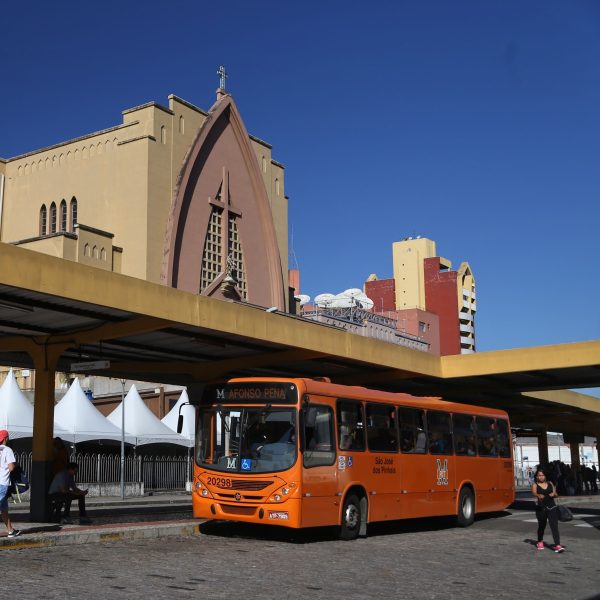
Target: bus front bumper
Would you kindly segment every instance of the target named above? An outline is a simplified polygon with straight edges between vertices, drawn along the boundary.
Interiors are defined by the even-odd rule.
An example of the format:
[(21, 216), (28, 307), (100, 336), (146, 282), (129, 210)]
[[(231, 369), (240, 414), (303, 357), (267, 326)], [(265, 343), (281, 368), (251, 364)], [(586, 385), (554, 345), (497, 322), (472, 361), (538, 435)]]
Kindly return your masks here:
[(300, 509), (302, 504), (299, 499), (291, 498), (281, 503), (255, 503), (226, 502), (212, 498), (205, 498), (194, 492), (192, 499), (193, 505), (193, 513), (195, 518), (226, 520), (263, 524), (278, 525), (293, 528), (299, 528), (301, 521)]

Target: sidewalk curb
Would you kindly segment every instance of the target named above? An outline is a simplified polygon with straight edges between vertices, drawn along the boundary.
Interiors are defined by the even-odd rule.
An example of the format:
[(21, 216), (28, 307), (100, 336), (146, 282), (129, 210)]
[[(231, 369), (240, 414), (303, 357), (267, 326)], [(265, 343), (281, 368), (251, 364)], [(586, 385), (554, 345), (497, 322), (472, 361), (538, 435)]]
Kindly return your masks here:
[(200, 528), (201, 522), (197, 520), (187, 520), (183, 521), (135, 524), (111, 525), (91, 527), (79, 527), (71, 529), (64, 529), (55, 533), (35, 534), (28, 534), (24, 532), (19, 538), (0, 538), (0, 551), (83, 544), (151, 539), (167, 537), (190, 537), (200, 535)]
[[(144, 505), (153, 506), (159, 505), (180, 506), (191, 506), (192, 502), (191, 495), (188, 495), (179, 499), (172, 498), (166, 499), (158, 497), (146, 498), (148, 497), (130, 498), (123, 500), (117, 500), (95, 501), (97, 498), (90, 498), (86, 499), (86, 506), (89, 508), (112, 507), (123, 507)], [(9, 503), (9, 511), (12, 512), (21, 510), (25, 510), (29, 511), (30, 505), (29, 501), (19, 503)]]

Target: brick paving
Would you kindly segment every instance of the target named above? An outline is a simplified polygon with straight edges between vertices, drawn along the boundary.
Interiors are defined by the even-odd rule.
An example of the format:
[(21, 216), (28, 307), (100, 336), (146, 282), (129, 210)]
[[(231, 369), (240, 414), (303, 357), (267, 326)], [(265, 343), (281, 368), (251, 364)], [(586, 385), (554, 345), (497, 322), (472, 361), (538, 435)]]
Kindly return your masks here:
[(536, 593), (545, 599), (588, 600), (600, 598), (600, 562), (597, 557), (600, 540), (600, 503), (593, 503), (578, 512), (573, 522), (561, 524), (561, 535), (568, 552), (558, 555), (548, 549), (538, 552), (533, 545), (536, 527), (532, 511), (516, 510), (478, 520), (470, 529), (454, 528), (446, 518), (371, 525), (368, 538), (350, 542), (338, 541), (330, 529), (298, 533), (273, 527), (266, 528), (226, 523), (205, 523), (198, 537), (124, 541), (77, 546), (14, 550), (0, 554), (4, 571), (18, 584), (20, 599), (40, 598), (143, 599), (164, 597), (220, 599), (242, 597), (246, 600), (291, 598), (332, 599), (366, 598), (449, 599), (521, 598)]

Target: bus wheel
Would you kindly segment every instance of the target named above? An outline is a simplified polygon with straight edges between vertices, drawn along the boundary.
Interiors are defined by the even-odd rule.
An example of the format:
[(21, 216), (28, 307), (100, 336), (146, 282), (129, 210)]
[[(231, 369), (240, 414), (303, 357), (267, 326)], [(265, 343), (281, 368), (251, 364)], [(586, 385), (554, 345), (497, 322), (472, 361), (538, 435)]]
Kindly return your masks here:
[(352, 540), (357, 538), (359, 534), (361, 526), (361, 512), (360, 499), (354, 494), (349, 494), (346, 498), (343, 506), (340, 533), (340, 539), (347, 540)]
[(475, 514), (475, 504), (473, 491), (467, 487), (462, 487), (459, 497), (458, 506), (457, 522), (460, 527), (468, 527), (474, 522)]

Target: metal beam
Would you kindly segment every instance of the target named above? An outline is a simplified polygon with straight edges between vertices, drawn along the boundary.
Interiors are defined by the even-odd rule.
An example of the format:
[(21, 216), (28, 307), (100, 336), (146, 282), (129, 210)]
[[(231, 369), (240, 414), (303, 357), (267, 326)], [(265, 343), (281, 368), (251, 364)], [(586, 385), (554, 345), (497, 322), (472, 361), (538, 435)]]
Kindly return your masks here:
[(253, 368), (272, 367), (298, 362), (309, 361), (325, 357), (324, 353), (304, 350), (288, 350), (288, 351), (247, 355), (228, 359), (205, 362), (173, 362), (169, 361), (163, 362), (119, 362), (112, 365), (111, 370), (124, 373), (128, 371), (154, 373), (159, 372), (184, 373), (192, 376), (199, 381), (206, 381), (216, 379), (229, 374)]

